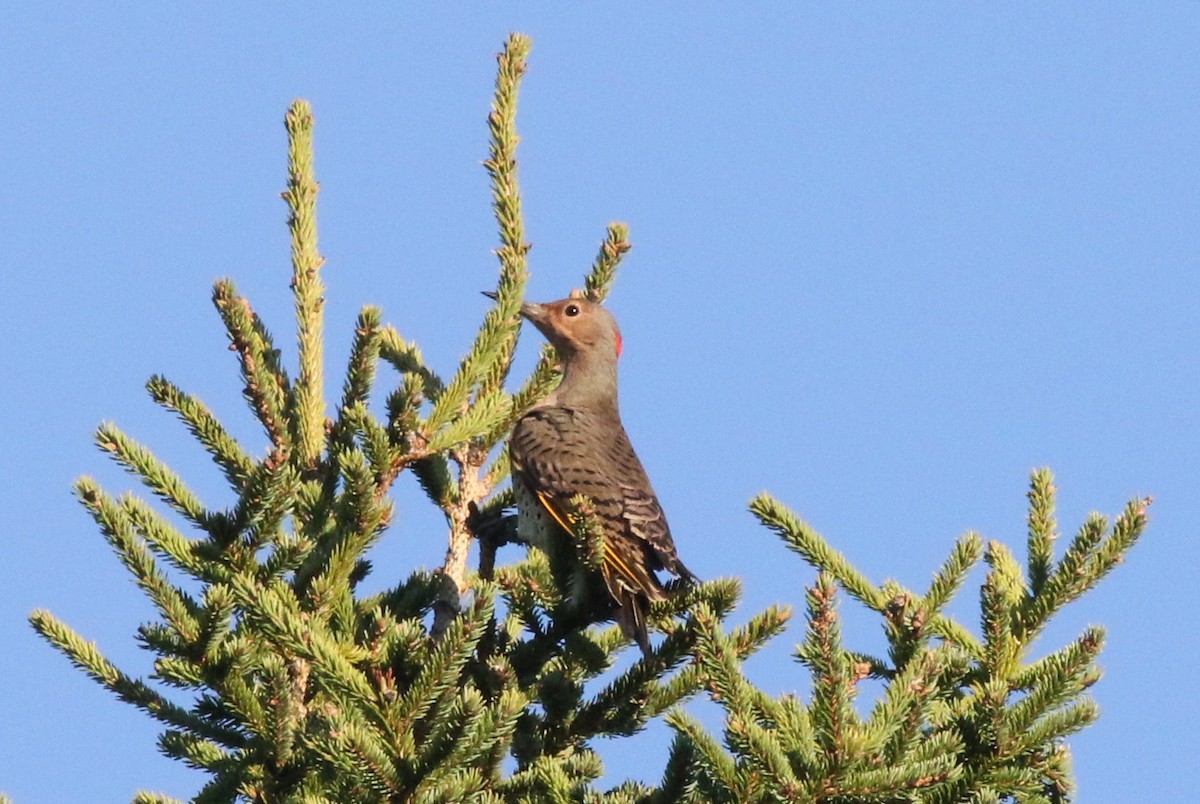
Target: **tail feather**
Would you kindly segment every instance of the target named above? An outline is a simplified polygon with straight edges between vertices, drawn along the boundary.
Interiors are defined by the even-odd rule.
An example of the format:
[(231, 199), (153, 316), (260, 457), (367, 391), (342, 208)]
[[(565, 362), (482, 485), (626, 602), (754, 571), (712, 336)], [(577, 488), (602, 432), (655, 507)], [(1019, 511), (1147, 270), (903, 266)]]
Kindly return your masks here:
[(615, 596), (618, 607), (616, 616), (617, 622), (624, 635), (638, 644), (644, 656), (649, 657), (651, 652), (648, 629), (646, 622), (648, 612), (649, 602), (642, 596), (631, 590), (622, 588), (619, 593)]
[(693, 573), (676, 557), (673, 563), (668, 569), (689, 585), (698, 585), (702, 581)]

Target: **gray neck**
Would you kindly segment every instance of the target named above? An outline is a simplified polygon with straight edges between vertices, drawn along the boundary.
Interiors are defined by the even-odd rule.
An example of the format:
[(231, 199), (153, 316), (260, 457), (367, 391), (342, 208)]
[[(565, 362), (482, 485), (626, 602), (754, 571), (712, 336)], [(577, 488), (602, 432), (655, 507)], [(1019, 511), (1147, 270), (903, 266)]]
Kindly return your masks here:
[(596, 355), (576, 352), (564, 360), (564, 376), (559, 386), (547, 399), (548, 403), (565, 407), (590, 409), (618, 416), (617, 383), (617, 369), (615, 357), (602, 358)]

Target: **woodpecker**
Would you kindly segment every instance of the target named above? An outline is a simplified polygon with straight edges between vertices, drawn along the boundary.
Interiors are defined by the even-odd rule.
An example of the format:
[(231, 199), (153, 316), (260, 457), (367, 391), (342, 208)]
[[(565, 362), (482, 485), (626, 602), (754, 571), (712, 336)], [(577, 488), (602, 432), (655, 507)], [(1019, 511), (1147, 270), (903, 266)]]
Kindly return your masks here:
[(650, 602), (666, 599), (665, 588), (655, 572), (665, 570), (692, 583), (697, 579), (680, 561), (662, 507), (623, 427), (618, 408), (617, 363), (622, 350), (621, 334), (613, 316), (603, 306), (586, 299), (572, 297), (544, 304), (524, 303), (519, 313), (535, 325), (556, 350), (563, 376), (559, 386), (516, 421), (509, 443), (514, 492), (518, 509), (518, 535), (551, 555), (552, 540), (568, 539), (575, 510), (570, 500), (578, 494), (588, 500), (603, 538), (602, 579), (616, 609), (616, 619), (624, 635), (637, 643), (645, 656), (650, 650), (646, 618)]

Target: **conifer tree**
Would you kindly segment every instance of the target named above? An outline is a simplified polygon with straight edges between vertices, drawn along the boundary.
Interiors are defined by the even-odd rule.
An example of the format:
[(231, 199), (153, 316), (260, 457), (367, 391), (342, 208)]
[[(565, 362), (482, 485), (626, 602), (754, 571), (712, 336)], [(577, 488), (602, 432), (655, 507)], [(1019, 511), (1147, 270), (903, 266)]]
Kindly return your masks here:
[[(807, 704), (790, 695), (770, 699), (747, 682), (736, 659), (736, 638), (722, 633), (718, 619), (698, 605), (694, 615), (701, 629), (696, 656), (707, 688), (727, 712), (723, 747), (679, 709), (668, 715), (677, 735), (671, 762), (695, 772), (679, 790), (699, 801), (960, 802), (1065, 802), (1074, 790), (1066, 738), (1094, 721), (1099, 711), (1085, 692), (1101, 675), (1095, 662), (1105, 638), (1102, 628), (1091, 627), (1065, 647), (1031, 662), (1031, 648), (1050, 617), (1090, 589), (1119, 563), (1144, 530), (1149, 499), (1134, 499), (1112, 523), (1097, 513), (1087, 519), (1056, 563), (1053, 554), (1056, 529), (1052, 475), (1044, 469), (1033, 472), (1029, 494), (1027, 564), (1024, 571), (1005, 545), (969, 533), (960, 538), (923, 595), (890, 581), (873, 585), (815, 531), (766, 493), (751, 501), (752, 513), (819, 572), (807, 595), (808, 632), (794, 654), (813, 676), (813, 697)], [(842, 643), (836, 604), (837, 587), (880, 616), (889, 647), (887, 659), (848, 650)], [(982, 557), (989, 568), (980, 591), (981, 638), (944, 613)], [(869, 677), (882, 680), (886, 688), (865, 719), (854, 706), (858, 684)]]
[[(1083, 693), (1095, 680), (1103, 633), (1095, 628), (1046, 658), (1030, 661), (1030, 646), (1050, 618), (1109, 572), (1144, 530), (1146, 501), (1134, 501), (1113, 524), (1091, 517), (1056, 563), (1051, 475), (1039, 470), (1031, 483), (1027, 568), (1002, 545), (968, 534), (959, 541), (923, 596), (892, 582), (872, 585), (816, 533), (768, 495), (753, 500), (752, 512), (819, 572), (807, 596), (808, 631), (796, 654), (815, 680), (812, 700), (765, 695), (742, 674), (742, 660), (784, 629), (791, 610), (774, 606), (733, 628), (725, 623), (741, 591), (731, 578), (679, 590), (651, 611), (662, 640), (620, 673), (612, 669), (628, 643), (618, 628), (565, 601), (565, 563), (593, 561), (596, 530), (585, 499), (562, 555), (499, 549), (515, 541), (504, 439), (513, 421), (557, 382), (553, 351), (547, 347), (533, 372), (511, 391), (508, 383), (528, 269), (516, 165), (515, 105), (530, 42), (513, 34), (499, 56), (487, 161), (500, 237), (498, 287), (471, 349), (452, 372), (439, 374), (374, 306), (359, 313), (339, 400), (325, 400), (322, 262), (317, 243), (312, 110), (301, 100), (289, 108), (287, 186), (299, 371), (292, 377), (265, 323), (228, 279), (216, 282), (212, 298), (239, 363), (245, 399), (263, 429), (264, 445), (238, 443), (200, 400), (159, 375), (146, 384), (152, 399), (178, 418), (208, 452), (237, 496), (231, 509), (211, 509), (148, 449), (110, 422), (97, 428), (97, 445), (142, 482), (169, 512), (132, 494), (114, 496), (86, 476), (76, 483), (77, 496), (158, 614), (136, 637), (156, 657), (150, 680), (126, 675), (62, 621), (44, 610), (30, 616), (35, 629), (95, 681), (164, 725), (158, 749), (208, 775), (195, 802), (285, 802), (1064, 801), (1072, 788), (1065, 737), (1094, 721), (1096, 709)], [(384, 592), (366, 595), (358, 587), (373, 569), (367, 555), (393, 522), (390, 488), (409, 471), (448, 523), (446, 560), (436, 572), (417, 569)], [(657, 786), (631, 781), (601, 792), (596, 738), (630, 736), (664, 713), (676, 736)], [(886, 660), (843, 647), (836, 609), (836, 587), (880, 615), (890, 647)], [(583, 287), (590, 299), (605, 299), (629, 243), (626, 226), (610, 223)], [(982, 629), (978, 638), (943, 612), (981, 557), (990, 567), (981, 591)], [(721, 741), (679, 706), (703, 690), (726, 710)], [(854, 707), (856, 685), (868, 676), (884, 681), (884, 693), (866, 719)], [(139, 802), (169, 802), (168, 796), (142, 792)], [(467, 567), (471, 542), (478, 541), (478, 566)], [(396, 372), (390, 383), (376, 376), (382, 363)]]

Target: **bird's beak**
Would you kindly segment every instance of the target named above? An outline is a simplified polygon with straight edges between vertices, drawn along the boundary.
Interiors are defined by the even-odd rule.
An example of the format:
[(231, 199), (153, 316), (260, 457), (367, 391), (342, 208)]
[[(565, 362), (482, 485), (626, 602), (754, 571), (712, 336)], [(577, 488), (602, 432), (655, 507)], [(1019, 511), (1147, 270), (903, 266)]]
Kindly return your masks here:
[(520, 314), (540, 328), (542, 323), (546, 320), (547, 314), (547, 310), (545, 305), (536, 303), (523, 303), (520, 309)]

